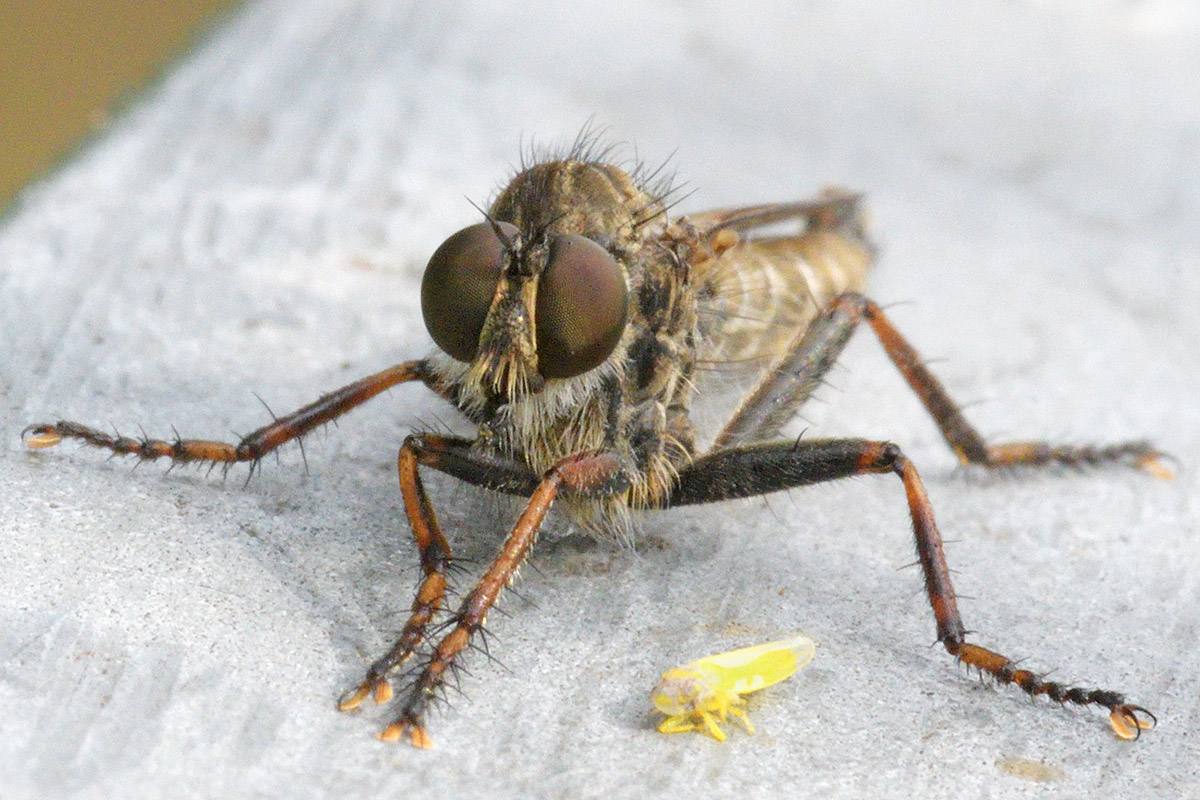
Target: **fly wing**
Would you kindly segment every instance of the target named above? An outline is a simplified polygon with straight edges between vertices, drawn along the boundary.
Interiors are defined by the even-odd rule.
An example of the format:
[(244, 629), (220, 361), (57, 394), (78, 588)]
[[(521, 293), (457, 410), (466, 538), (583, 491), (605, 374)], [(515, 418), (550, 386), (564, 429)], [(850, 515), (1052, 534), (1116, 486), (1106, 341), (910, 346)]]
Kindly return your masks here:
[[(702, 341), (697, 355), (701, 365), (715, 369), (741, 365), (756, 370), (767, 369), (784, 354), (818, 314), (838, 293), (861, 290), (876, 250), (867, 238), (858, 195), (830, 188), (812, 202), (767, 205), (702, 212), (686, 218), (711, 245), (716, 257), (703, 261), (695, 278), (700, 283)], [(754, 230), (796, 219), (806, 224), (802, 231), (793, 235), (755, 236)]]
[(702, 658), (689, 666), (704, 675), (719, 688), (742, 694), (756, 691), (784, 680), (809, 663), (815, 652), (815, 646), (812, 640), (802, 635), (788, 639), (771, 642)]

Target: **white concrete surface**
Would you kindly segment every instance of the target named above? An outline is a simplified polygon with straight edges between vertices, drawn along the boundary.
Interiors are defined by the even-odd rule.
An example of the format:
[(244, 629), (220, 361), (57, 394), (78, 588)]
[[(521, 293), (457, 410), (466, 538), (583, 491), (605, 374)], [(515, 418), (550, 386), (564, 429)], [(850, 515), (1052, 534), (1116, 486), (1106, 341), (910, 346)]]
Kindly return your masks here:
[[(1190, 2), (771, 2), (393, 3), (283, 0), (250, 4), (0, 223), (0, 537), (0, 794), (7, 798), (252, 797), (1108, 797), (1200, 797), (1200, 505), (1198, 489), (1200, 343), (1200, 14)], [(433, 720), (429, 753), (375, 741), (383, 713), (337, 714), (334, 701), (401, 626), (417, 574), (394, 476), (394, 455), (405, 430), (461, 423), (422, 387), (400, 387), (307, 443), (308, 475), (295, 448), (250, 482), (115, 460), (73, 445), (30, 454), (17, 437), (24, 424), (62, 417), (162, 435), (220, 436), (257, 427), (267, 418), (253, 391), (280, 413), (361, 375), (428, 350), (416, 294), (427, 255), (503, 182), (524, 142), (568, 140), (590, 118), (654, 163), (669, 156), (692, 193), (680, 209), (803, 197), (829, 181), (868, 191), (884, 253), (870, 290), (924, 353), (988, 435), (1098, 441), (1151, 437), (1180, 460), (1174, 483), (1123, 470), (986, 475), (961, 471), (876, 344), (861, 334), (805, 422), (813, 435), (885, 436), (900, 443), (923, 470), (976, 638), (1068, 679), (1123, 690), (1159, 715), (1161, 725), (1133, 745), (1114, 739), (1101, 712), (1053, 709), (969, 678), (939, 649), (915, 571), (901, 486), (883, 477), (645, 518), (648, 545), (635, 555), (548, 534), (493, 627), (492, 653), (507, 669), (475, 656), (451, 709)], [(661, 670), (694, 657), (803, 631), (820, 643), (812, 666), (754, 701), (755, 737), (733, 731), (727, 743), (655, 733), (647, 695)], [(492, 555), (514, 508), (435, 478), (430, 487), (458, 551), (479, 563)]]

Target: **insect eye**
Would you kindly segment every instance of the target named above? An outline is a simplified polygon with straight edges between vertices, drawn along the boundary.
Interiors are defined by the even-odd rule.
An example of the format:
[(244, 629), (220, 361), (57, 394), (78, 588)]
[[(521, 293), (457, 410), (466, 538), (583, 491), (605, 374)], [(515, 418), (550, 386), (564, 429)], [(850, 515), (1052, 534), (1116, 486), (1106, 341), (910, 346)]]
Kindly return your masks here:
[(539, 281), (536, 309), (536, 329), (539, 371), (545, 378), (566, 378), (581, 374), (599, 365), (615, 348), (624, 330), (628, 313), (628, 292), (623, 272), (610, 253), (594, 241), (579, 235), (563, 235), (552, 239), (546, 266)]
[[(430, 259), (423, 278), (421, 289), (422, 312), (426, 327), (438, 347), (458, 361), (470, 362), (476, 354), (480, 334), (493, 300), (504, 263), (505, 247), (490, 223), (484, 222), (464, 228), (451, 236), (440, 245)], [(501, 221), (497, 226), (507, 235), (517, 235), (517, 227)]]

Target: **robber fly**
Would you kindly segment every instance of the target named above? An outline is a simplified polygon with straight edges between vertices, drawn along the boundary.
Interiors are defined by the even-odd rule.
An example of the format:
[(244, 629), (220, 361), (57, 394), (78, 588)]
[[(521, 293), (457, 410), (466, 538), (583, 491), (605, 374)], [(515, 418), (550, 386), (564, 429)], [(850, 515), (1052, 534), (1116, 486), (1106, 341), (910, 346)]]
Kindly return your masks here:
[[(713, 210), (670, 220), (667, 183), (643, 169), (618, 167), (592, 136), (582, 136), (565, 155), (530, 159), (476, 222), (452, 235), (431, 255), (420, 289), (424, 321), (440, 353), (399, 364), (350, 384), (232, 443), (178, 438), (172, 441), (114, 436), (74, 422), (34, 425), (25, 431), (29, 447), (48, 447), (70, 437), (118, 454), (183, 463), (258, 465), (262, 457), (401, 383), (419, 381), (462, 412), (477, 428), (474, 438), (415, 432), (405, 439), (397, 457), (400, 488), (423, 572), (410, 615), (396, 642), (338, 704), (345, 711), (366, 700), (395, 704), (395, 717), (379, 737), (429, 746), (426, 721), (430, 705), (532, 548), (550, 504), (560, 500), (577, 523), (601, 535), (627, 536), (630, 512), (748, 497), (857, 475), (891, 473), (903, 483), (938, 639), (955, 659), (1033, 696), (1108, 709), (1114, 731), (1126, 739), (1153, 725), (1154, 715), (1113, 691), (1074, 687), (1045, 679), (998, 653), (968, 641), (929, 500), (915, 466), (894, 443), (853, 438), (792, 440), (779, 434), (832, 366), (860, 322), (873, 332), (963, 463), (985, 466), (1124, 463), (1163, 474), (1159, 452), (1144, 441), (1101, 447), (1024, 442), (990, 444), (969, 424), (936, 377), (873, 301), (859, 293), (876, 252), (866, 233), (859, 195), (830, 189), (812, 200)], [(422, 467), (440, 471), (481, 488), (526, 498), (525, 506), (490, 566), (454, 611), (445, 600), (452, 554), (422, 482)], [(698, 451), (690, 410), (704, 366), (718, 362), (760, 363), (759, 378), (705, 452)], [(390, 676), (419, 652), (410, 686), (396, 698)], [(798, 229), (768, 235), (789, 223)]]

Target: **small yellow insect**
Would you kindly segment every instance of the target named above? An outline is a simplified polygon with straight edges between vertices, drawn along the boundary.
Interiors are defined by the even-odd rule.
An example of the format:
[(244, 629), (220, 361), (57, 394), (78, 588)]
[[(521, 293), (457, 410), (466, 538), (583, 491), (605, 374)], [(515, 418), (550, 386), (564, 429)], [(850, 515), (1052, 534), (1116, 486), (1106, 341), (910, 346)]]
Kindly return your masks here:
[(717, 722), (724, 722), (728, 714), (736, 717), (752, 735), (755, 731), (744, 709), (745, 701), (742, 696), (782, 681), (809, 663), (815, 652), (814, 641), (802, 635), (771, 642), (705, 657), (665, 672), (652, 694), (652, 701), (656, 709), (667, 717), (657, 729), (663, 733), (677, 733), (701, 729), (719, 742), (727, 737)]

